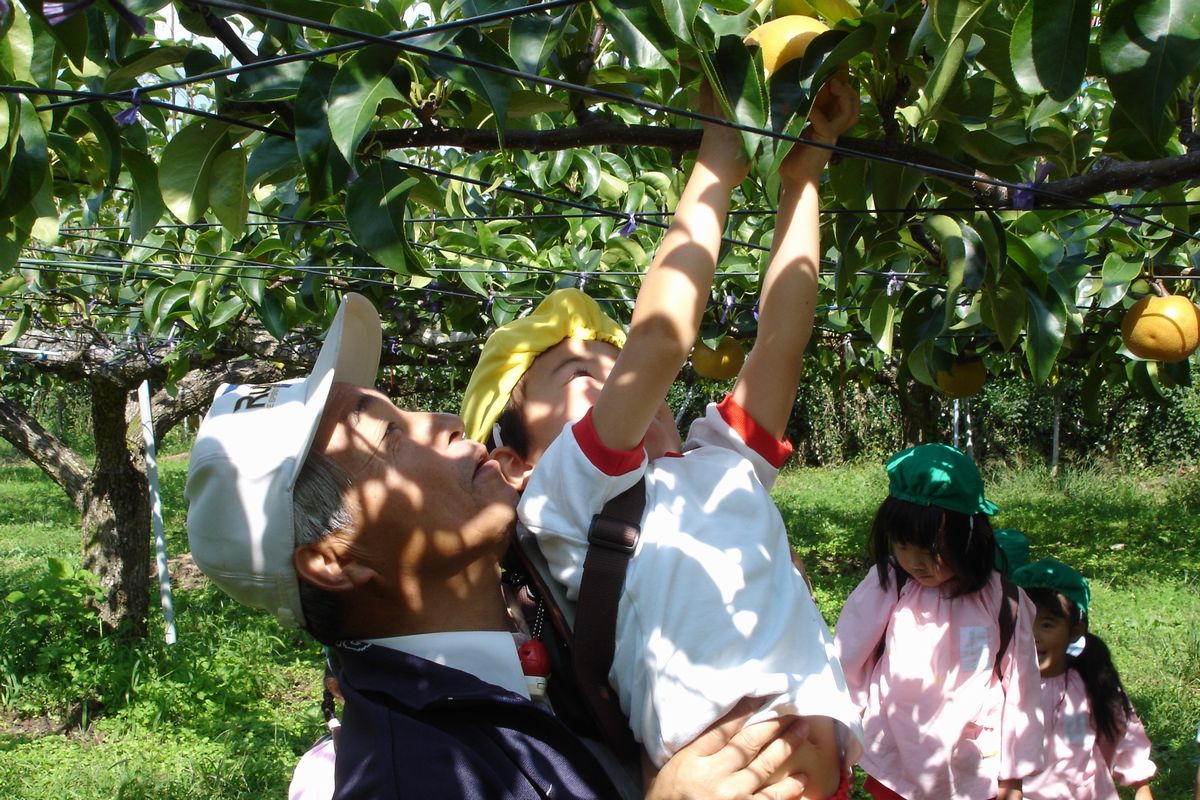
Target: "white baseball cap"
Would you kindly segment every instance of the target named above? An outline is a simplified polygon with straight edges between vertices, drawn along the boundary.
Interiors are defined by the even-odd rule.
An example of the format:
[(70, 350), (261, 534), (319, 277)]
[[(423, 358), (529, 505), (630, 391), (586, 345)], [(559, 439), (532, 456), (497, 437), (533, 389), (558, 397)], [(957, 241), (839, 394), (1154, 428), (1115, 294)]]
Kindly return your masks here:
[(371, 303), (359, 294), (345, 295), (309, 377), (265, 385), (221, 385), (200, 427), (192, 450), (185, 493), (188, 503), (187, 525), (191, 552), (198, 567), (225, 592), (242, 603), (272, 611), (285, 626), (299, 627), (305, 624), (292, 557), (295, 546), (293, 518), (293, 489), (319, 424), (331, 386), (335, 381), (373, 388), (380, 359), (382, 340), (380, 318)]

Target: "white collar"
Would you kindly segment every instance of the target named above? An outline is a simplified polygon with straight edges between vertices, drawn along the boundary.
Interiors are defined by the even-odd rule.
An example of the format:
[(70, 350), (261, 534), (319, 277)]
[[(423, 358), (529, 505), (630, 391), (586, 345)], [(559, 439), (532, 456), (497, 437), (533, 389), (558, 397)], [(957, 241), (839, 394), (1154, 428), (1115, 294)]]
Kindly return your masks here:
[(403, 652), (471, 674), (478, 678), (529, 699), (529, 693), (512, 634), (501, 631), (452, 631), (365, 640), (369, 643)]

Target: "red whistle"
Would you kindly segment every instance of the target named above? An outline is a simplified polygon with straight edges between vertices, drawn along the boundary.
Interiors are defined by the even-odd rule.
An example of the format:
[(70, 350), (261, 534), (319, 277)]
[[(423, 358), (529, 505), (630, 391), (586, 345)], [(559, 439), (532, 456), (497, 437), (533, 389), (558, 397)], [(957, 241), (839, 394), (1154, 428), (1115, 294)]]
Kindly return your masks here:
[(522, 667), (524, 675), (529, 676), (544, 677), (548, 675), (550, 670), (550, 660), (545, 646), (540, 639), (529, 639), (518, 648), (518, 654)]

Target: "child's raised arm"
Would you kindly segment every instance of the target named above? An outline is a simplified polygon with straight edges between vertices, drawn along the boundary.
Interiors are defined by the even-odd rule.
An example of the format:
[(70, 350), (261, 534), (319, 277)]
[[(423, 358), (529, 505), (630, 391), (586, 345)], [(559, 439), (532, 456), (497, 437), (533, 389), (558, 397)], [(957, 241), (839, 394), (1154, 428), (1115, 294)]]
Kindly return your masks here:
[[(733, 398), (758, 424), (777, 438), (782, 437), (794, 403), (802, 367), (802, 358), (813, 328), (819, 265), (819, 181), (831, 152), (823, 148), (795, 145), (780, 167), (781, 191), (773, 243), (760, 294), (758, 336), (734, 386)], [(858, 121), (859, 97), (846, 81), (835, 76), (825, 86), (832, 100), (827, 115), (815, 102), (810, 113), (807, 135), (815, 141), (831, 144)]]
[(640, 443), (694, 343), (713, 279), (732, 190), (745, 178), (748, 169), (737, 131), (723, 126), (706, 125), (697, 159), (671, 222), (638, 293), (627, 341), (593, 409), (593, 423), (602, 443), (616, 450), (629, 450)]

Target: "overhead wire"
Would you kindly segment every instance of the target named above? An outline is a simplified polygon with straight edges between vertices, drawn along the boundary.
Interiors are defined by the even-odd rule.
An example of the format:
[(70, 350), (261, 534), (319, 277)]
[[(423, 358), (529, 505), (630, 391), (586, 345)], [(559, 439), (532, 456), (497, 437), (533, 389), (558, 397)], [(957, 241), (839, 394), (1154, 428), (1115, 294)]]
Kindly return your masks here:
[[(518, 16), (549, 8), (576, 4), (582, 0), (551, 0), (547, 3), (517, 8), (390, 34), (386, 36), (378, 36), (306, 18), (226, 0), (196, 0), (201, 4), (245, 14), (255, 15), (350, 38), (358, 46), (374, 43), (497, 73), (513, 78), (580, 93), (641, 108), (732, 128), (746, 132), (823, 148), (840, 153), (917, 169), (940, 177), (1024, 191), (1071, 201), (1073, 208), (1087, 208), (1110, 212), (1116, 220), (1137, 222), (1159, 227), (1192, 240), (1200, 241), (1200, 237), (1166, 223), (1129, 213), (1130, 205), (1101, 203), (1061, 195), (1036, 184), (1011, 182), (875, 154), (867, 154), (835, 144), (816, 142), (781, 133), (740, 124), (717, 117), (648, 101), (552, 78), (548, 78), (461, 56), (406, 43), (404, 39), (431, 35), (436, 32)], [(196, 82), (219, 73), (232, 74), (226, 70), (190, 77), (186, 80), (149, 87), (138, 87), (136, 91), (151, 91)], [(291, 133), (256, 125), (249, 126), (266, 133), (287, 136)], [(212, 116), (235, 125), (244, 122), (222, 115)], [(746, 246), (757, 249), (762, 246), (742, 242)], [(242, 65), (237, 71), (252, 65)], [(179, 107), (187, 113), (194, 111)], [(302, 55), (312, 58), (311, 52)]]
[[(632, 217), (655, 227), (667, 227), (662, 223), (655, 223), (651, 220), (642, 218), (657, 216), (668, 216), (672, 212), (619, 212), (576, 203), (571, 201), (522, 190), (516, 190), (511, 187), (495, 186), (489, 183), (468, 179), (462, 176), (409, 163), (399, 162), (406, 166), (420, 170), (426, 170), (433, 174), (450, 179), (471, 182), (498, 190), (507, 190), (530, 199), (535, 199), (541, 202), (548, 202), (576, 208), (598, 216), (604, 216), (618, 218)], [(729, 123), (718, 118), (705, 118), (700, 115), (658, 104), (651, 104), (622, 96), (615, 96), (608, 98), (624, 102), (630, 102), (634, 105), (651, 110), (660, 110), (703, 121), (717, 123), (744, 130), (770, 136), (772, 132)], [(1121, 204), (1117, 207), (1091, 203), (1086, 203), (1081, 205), (1074, 205), (1067, 207), (1073, 210), (1090, 208), (1098, 210), (1107, 210), (1113, 213), (1117, 218), (1128, 217), (1137, 220), (1137, 215), (1125, 214), (1122, 210), (1137, 207), (1165, 207), (1173, 205), (1189, 205), (1189, 203), (1126, 204)], [(589, 93), (589, 88), (550, 79), (542, 79), (538, 76), (532, 76), (524, 73), (516, 72), (511, 76), (546, 83), (552, 87), (563, 88)], [(274, 12), (268, 13), (263, 9), (255, 9), (235, 3), (226, 3), (219, 0), (200, 0), (205, 4), (217, 7), (225, 7), (231, 10), (245, 9), (245, 13), (259, 13), (270, 17)], [(1014, 184), (1007, 182), (995, 180), (991, 180), (992, 184), (1012, 188), (1019, 188), (1033, 191), (1039, 193), (1046, 194), (1046, 192), (1036, 187), (1031, 188), (1022, 184)], [(898, 163), (927, 171), (933, 174), (939, 174), (937, 169), (929, 169), (927, 165), (898, 161)], [(300, 24), (315, 28), (322, 29), (322, 25), (311, 20), (304, 20), (300, 18), (295, 18), (295, 24)], [(1137, 221), (1143, 221), (1158, 225), (1194, 239), (1197, 238), (1177, 229), (1156, 222), (1152, 220), (1141, 219)], [(356, 32), (339, 29), (334, 26), (326, 26), (327, 32), (343, 35), (350, 35)], [(977, 182), (988, 183), (989, 180), (980, 179), (976, 176), (950, 172), (949, 174), (968, 179)], [(288, 220), (285, 224), (328, 224), (332, 227), (331, 223), (324, 222), (320, 223), (310, 220)], [(431, 33), (431, 29), (418, 29), (413, 31), (405, 32), (413, 38)], [(750, 248), (766, 250), (766, 247), (747, 242), (739, 242), (735, 240), (728, 240), (733, 243)], [(267, 133), (279, 135), (286, 135), (286, 133), (276, 129), (259, 126), (259, 130)], [(465, 59), (461, 62), (471, 66), (487, 69), (489, 65)], [(449, 60), (455, 60), (452, 58), (448, 58), (449, 54), (440, 53), (435, 51), (429, 51), (426, 55)], [(368, 37), (355, 42), (360, 46), (371, 43), (383, 43), (375, 41), (377, 37)], [(922, 211), (950, 211), (946, 208), (906, 209), (903, 212)], [(854, 210), (841, 209), (827, 209), (825, 213), (858, 213)], [(572, 5), (580, 0), (574, 0), (570, 2), (557, 2), (549, 4), (542, 4), (543, 7), (551, 5), (557, 6), (562, 5)], [(276, 269), (275, 265), (238, 259), (240, 261), (245, 261), (259, 266)], [(751, 210), (740, 210), (744, 214), (768, 214), (774, 212)], [(847, 153), (861, 157), (871, 157), (851, 150)], [(491, 260), (495, 260), (490, 257), (480, 254), (474, 257)], [(968, 210), (988, 210), (990, 207), (975, 207)], [(420, 52), (425, 49), (413, 46), (411, 51)], [(213, 117), (224, 121), (228, 119), (218, 114)], [(873, 213), (888, 213), (882, 210), (873, 209)], [(785, 139), (795, 139), (795, 137), (779, 136), (775, 137)], [(113, 99), (113, 96), (106, 95), (101, 99)], [(874, 160), (888, 161), (888, 158), (879, 158)], [(439, 221), (439, 218), (430, 218), (430, 221)], [(520, 13), (528, 13), (528, 9), (523, 9)], [(838, 151), (837, 147), (830, 147), (828, 149)], [(123, 245), (132, 246), (132, 243), (122, 243)], [(148, 98), (142, 102), (152, 102)], [(161, 104), (169, 107), (173, 104)], [(461, 25), (463, 21), (455, 21)], [(412, 288), (400, 286), (396, 288)], [(452, 22), (446, 24), (452, 27)], [(534, 218), (534, 214), (527, 217)], [(583, 213), (576, 216), (585, 216)], [(562, 217), (566, 215), (553, 215)], [(463, 295), (474, 297), (476, 295)], [(1040, 208), (1038, 210), (1050, 210)], [(467, 221), (467, 217), (461, 221)], [(1163, 276), (1169, 278), (1175, 276)], [(464, 256), (467, 254), (457, 253)], [(354, 280), (352, 277), (347, 280)], [(419, 221), (415, 219), (410, 221)], [(186, 251), (177, 251), (183, 253)]]
[(1190, 239), (1200, 241), (1200, 236), (1178, 229), (1171, 225), (1121, 211), (1121, 207), (1066, 196), (1032, 183), (1015, 183), (988, 176), (982, 176), (925, 164), (920, 164), (875, 153), (867, 154), (841, 145), (819, 142), (731, 121), (720, 117), (643, 100), (596, 88), (545, 77), (451, 53), (439, 51), (383, 36), (376, 36), (319, 21), (227, 0), (194, 0), (199, 4), (246, 14), (252, 14), (333, 34), (359, 38), (379, 44), (533, 83), (574, 92), (705, 123), (720, 125), (744, 132), (816, 147), (838, 153), (916, 169), (931, 174), (961, 182), (976, 183), (1075, 201), (1084, 207), (1111, 212), (1117, 220), (1124, 217), (1165, 229)]

